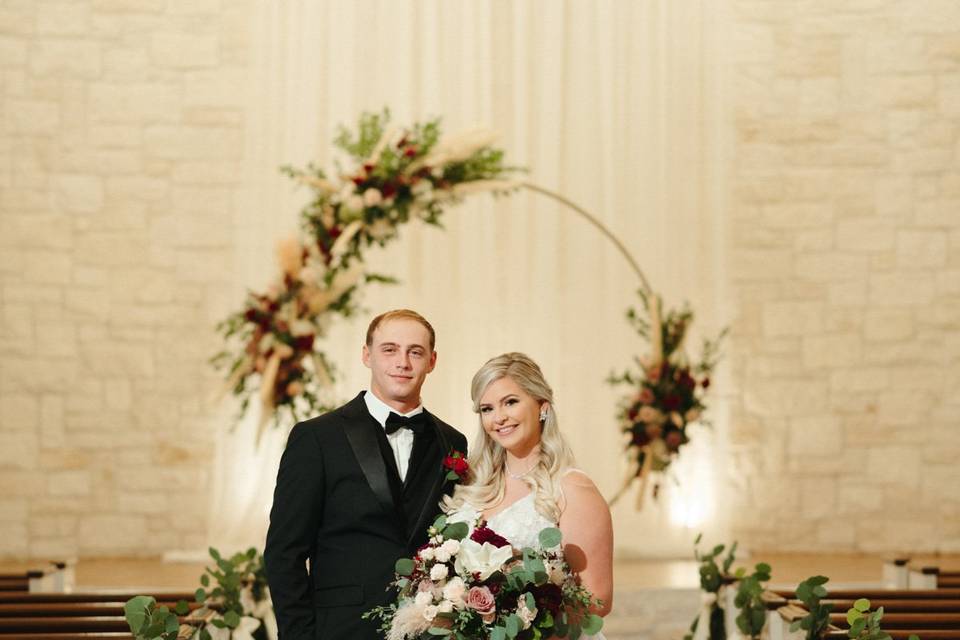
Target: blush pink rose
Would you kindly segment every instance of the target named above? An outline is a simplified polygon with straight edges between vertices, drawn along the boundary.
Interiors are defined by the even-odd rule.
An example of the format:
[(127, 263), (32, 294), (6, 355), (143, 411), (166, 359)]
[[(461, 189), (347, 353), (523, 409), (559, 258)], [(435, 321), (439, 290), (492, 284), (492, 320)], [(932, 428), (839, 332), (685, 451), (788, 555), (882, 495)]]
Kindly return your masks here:
[(468, 592), (466, 598), (466, 606), (478, 612), (485, 623), (491, 623), (495, 618), (496, 609), (494, 596), (488, 587), (481, 587), (473, 586)]

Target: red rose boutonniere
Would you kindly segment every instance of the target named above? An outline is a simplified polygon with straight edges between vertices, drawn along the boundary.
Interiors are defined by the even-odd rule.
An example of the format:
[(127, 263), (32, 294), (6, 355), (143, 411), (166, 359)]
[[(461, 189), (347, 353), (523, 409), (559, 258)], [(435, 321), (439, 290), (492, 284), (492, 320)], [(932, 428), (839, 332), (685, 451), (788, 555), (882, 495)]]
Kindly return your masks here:
[(445, 458), (443, 462), (444, 468), (448, 470), (446, 477), (447, 481), (464, 481), (467, 477), (469, 473), (469, 465), (464, 454), (458, 450), (452, 449), (450, 453)]

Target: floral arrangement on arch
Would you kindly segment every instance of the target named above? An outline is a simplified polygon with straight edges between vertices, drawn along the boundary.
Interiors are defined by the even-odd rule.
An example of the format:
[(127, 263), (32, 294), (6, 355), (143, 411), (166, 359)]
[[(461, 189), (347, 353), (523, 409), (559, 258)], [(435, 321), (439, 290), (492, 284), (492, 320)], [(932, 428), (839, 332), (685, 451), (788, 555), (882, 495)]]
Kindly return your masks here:
[(603, 619), (589, 611), (594, 601), (590, 592), (583, 587), (564, 559), (561, 547), (562, 533), (552, 526), (539, 532), (539, 547), (518, 549), (480, 520), (468, 538), (469, 525), (462, 522), (449, 523), (442, 514), (429, 530), (429, 540), (414, 557), (397, 560), (395, 579), (391, 586), (397, 589), (397, 602), (368, 611), (363, 618), (379, 619), (381, 633), (386, 640), (410, 640), (433, 637), (447, 637), (462, 640), (531, 640), (554, 637), (580, 637), (581, 633), (594, 634), (602, 629)]
[(313, 164), (302, 170), (285, 167), (284, 172), (313, 193), (301, 214), (302, 237), (283, 240), (278, 247), (281, 276), (264, 292), (250, 292), (243, 307), (216, 326), (229, 345), (210, 361), (226, 374), (228, 391), (240, 399), (239, 419), (255, 397), (263, 404), (258, 439), (267, 421), (286, 413), (295, 420), (331, 409), (335, 399), (331, 397), (336, 370), (318, 345), (334, 316), (349, 317), (358, 311), (358, 293), (369, 282), (394, 283), (393, 277), (364, 270), (364, 252), (374, 245), (383, 246), (398, 237), (400, 227), (414, 218), (438, 227), (445, 208), (474, 192), (506, 193), (516, 186), (504, 179), (513, 169), (503, 164), (503, 151), (492, 147), (493, 135), (479, 130), (442, 138), (439, 118), (405, 128), (391, 125), (388, 109), (380, 113), (362, 114), (355, 133), (341, 126), (334, 144), (348, 156), (348, 166), (330, 175)]
[[(646, 357), (636, 359), (639, 371), (626, 371), (619, 375), (612, 375), (607, 379), (611, 384), (628, 386), (632, 391), (618, 404), (617, 419), (626, 438), (625, 450), (631, 462), (626, 481), (609, 503), (614, 504), (637, 479), (640, 483), (636, 507), (641, 508), (647, 480), (653, 472), (664, 472), (675, 459), (682, 447), (690, 441), (688, 428), (692, 423), (711, 424), (702, 416), (707, 407), (706, 396), (711, 383), (710, 377), (719, 359), (719, 346), (726, 333), (726, 328), (714, 339), (705, 339), (699, 359), (691, 364), (683, 348), (688, 329), (695, 317), (689, 305), (662, 313), (662, 301), (657, 294), (639, 290), (644, 312), (639, 314), (633, 307), (627, 311), (627, 318), (641, 337), (648, 341), (650, 350)], [(655, 485), (653, 496), (657, 496), (659, 485)]]

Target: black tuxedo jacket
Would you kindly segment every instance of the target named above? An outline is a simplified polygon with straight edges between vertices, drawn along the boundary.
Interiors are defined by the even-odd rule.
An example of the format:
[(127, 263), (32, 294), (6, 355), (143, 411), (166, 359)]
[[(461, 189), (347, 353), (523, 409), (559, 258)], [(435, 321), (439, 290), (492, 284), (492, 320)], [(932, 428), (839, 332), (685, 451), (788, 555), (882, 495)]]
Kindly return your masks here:
[(427, 540), (426, 530), (438, 513), (441, 496), (452, 491), (454, 483), (447, 481), (442, 459), (453, 449), (466, 453), (466, 439), (456, 429), (427, 413), (428, 430), (416, 436), (405, 482), (400, 481), (383, 427), (369, 414), (361, 392), (353, 401), (331, 412), (294, 425), (280, 463), (264, 554), (264, 561), (281, 640), (375, 640), (378, 623), (360, 618), (370, 608), (387, 603), (391, 596), (387, 591), (397, 558), (408, 557)]

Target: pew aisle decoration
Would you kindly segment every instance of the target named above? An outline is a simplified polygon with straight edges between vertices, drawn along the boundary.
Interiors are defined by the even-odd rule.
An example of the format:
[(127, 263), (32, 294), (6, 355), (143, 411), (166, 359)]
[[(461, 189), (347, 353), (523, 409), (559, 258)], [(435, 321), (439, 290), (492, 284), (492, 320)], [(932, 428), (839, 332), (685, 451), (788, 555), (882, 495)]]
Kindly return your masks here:
[(766, 622), (767, 608), (763, 598), (766, 583), (771, 579), (771, 568), (769, 564), (761, 562), (756, 564), (752, 574), (748, 575), (742, 567), (736, 571), (737, 583), (737, 589), (734, 604), (737, 611), (736, 622), (738, 628), (743, 635), (754, 640), (759, 640)]
[[(758, 562), (749, 576), (743, 566), (729, 572), (735, 560), (736, 542), (732, 544), (721, 564), (717, 562), (725, 549), (725, 545), (717, 545), (708, 553), (700, 553), (699, 546), (702, 535), (698, 535), (695, 541), (694, 554), (699, 564), (702, 607), (683, 640), (726, 640), (730, 638), (781, 638), (785, 640), (821, 640), (830, 634), (844, 631), (830, 624), (834, 604), (822, 602), (829, 594), (826, 585), (830, 578), (821, 575), (813, 576), (799, 583), (795, 591), (796, 601), (789, 601), (766, 589), (765, 584), (771, 579), (772, 569), (768, 563)], [(846, 636), (852, 640), (892, 640), (891, 635), (882, 629), (883, 607), (871, 612), (869, 599), (857, 598), (846, 614)], [(780, 611), (791, 612), (783, 617), (794, 620), (787, 629), (774, 622), (781, 620)], [(906, 640), (921, 640), (916, 634), (909, 634)], [(802, 615), (795, 615), (798, 600), (802, 605), (799, 610)]]
[(701, 610), (690, 626), (690, 632), (684, 636), (684, 640), (707, 638), (714, 640), (726, 640), (724, 610), (722, 605), (724, 601), (722, 592), (732, 580), (730, 570), (734, 561), (738, 542), (734, 541), (720, 565), (718, 561), (726, 548), (723, 544), (716, 545), (709, 553), (701, 553), (699, 547), (702, 537), (700, 533), (694, 543), (694, 554), (699, 566), (699, 575), (702, 594), (701, 601)]
[(824, 604), (820, 601), (828, 596), (828, 592), (825, 585), (830, 580), (826, 577), (817, 575), (809, 578), (798, 585), (796, 592), (797, 599), (802, 602), (807, 611), (806, 616), (792, 623), (790, 628), (791, 632), (803, 631), (805, 640), (819, 640), (827, 630), (830, 624), (830, 614), (834, 608), (832, 604)]
[[(207, 567), (200, 579), (201, 586), (196, 590), (195, 601), (202, 606), (191, 613), (186, 600), (179, 601), (174, 610), (156, 606), (155, 598), (148, 596), (136, 596), (125, 603), (125, 616), (135, 640), (278, 640), (277, 625), (263, 567), (263, 557), (253, 548), (225, 559), (214, 547), (209, 552), (216, 568)], [(187, 616), (181, 625), (178, 616)]]
[(248, 409), (251, 401), (258, 399), (262, 406), (258, 440), (267, 421), (316, 415), (331, 408), (335, 368), (318, 345), (335, 317), (349, 317), (358, 311), (358, 296), (368, 282), (393, 283), (391, 275), (369, 272), (364, 265), (365, 252), (374, 245), (382, 247), (397, 238), (401, 227), (414, 218), (439, 227), (445, 209), (475, 192), (508, 193), (518, 185), (505, 179), (515, 170), (503, 164), (503, 151), (492, 146), (493, 138), (487, 131), (474, 131), (442, 138), (439, 118), (403, 128), (391, 124), (389, 111), (362, 114), (355, 133), (341, 126), (334, 145), (347, 155), (348, 166), (330, 173), (310, 164), (306, 169), (284, 168), (285, 173), (312, 193), (301, 214), (302, 236), (282, 242), (278, 249), (281, 275), (265, 292), (250, 292), (243, 307), (216, 326), (228, 345), (211, 362), (226, 375), (228, 390), (240, 400), (239, 419)]
[[(688, 303), (679, 309), (669, 309), (664, 313), (660, 296), (642, 288), (638, 293), (643, 306), (643, 313), (632, 307), (627, 311), (627, 318), (639, 335), (648, 342), (650, 352), (644, 357), (635, 358), (638, 370), (627, 370), (620, 374), (611, 374), (608, 383), (629, 387), (631, 392), (621, 400), (616, 417), (626, 437), (625, 450), (630, 460), (627, 477), (621, 488), (610, 501), (611, 506), (638, 480), (636, 508), (641, 509), (648, 479), (667, 470), (684, 445), (690, 441), (689, 426), (695, 422), (710, 427), (710, 423), (704, 416), (707, 393), (711, 383), (710, 377), (719, 360), (719, 347), (726, 333), (726, 328), (714, 339), (704, 339), (699, 359), (691, 363), (684, 349), (684, 343), (688, 330), (694, 319), (694, 314)], [(658, 495), (659, 483), (654, 483), (653, 497)]]

